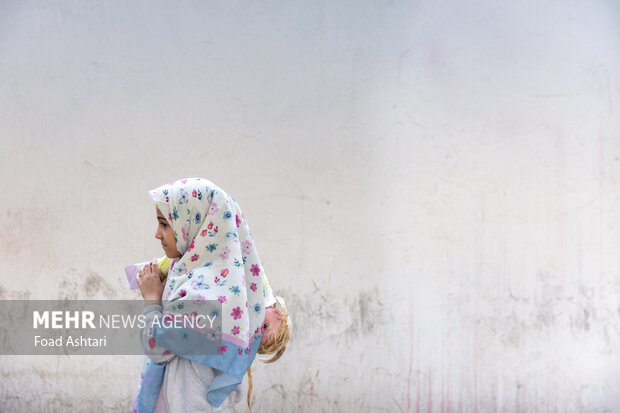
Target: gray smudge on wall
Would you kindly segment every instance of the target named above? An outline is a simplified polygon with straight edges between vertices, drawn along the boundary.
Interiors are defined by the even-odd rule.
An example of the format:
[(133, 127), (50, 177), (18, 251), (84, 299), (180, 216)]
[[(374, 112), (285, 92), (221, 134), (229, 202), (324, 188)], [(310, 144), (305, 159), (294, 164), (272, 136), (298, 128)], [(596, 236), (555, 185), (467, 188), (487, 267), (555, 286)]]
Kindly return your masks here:
[(78, 270), (74, 268), (70, 268), (65, 276), (59, 284), (59, 299), (73, 300), (82, 299), (89, 299), (102, 296), (111, 299), (115, 298), (116, 294), (114, 290), (103, 277), (91, 270)]

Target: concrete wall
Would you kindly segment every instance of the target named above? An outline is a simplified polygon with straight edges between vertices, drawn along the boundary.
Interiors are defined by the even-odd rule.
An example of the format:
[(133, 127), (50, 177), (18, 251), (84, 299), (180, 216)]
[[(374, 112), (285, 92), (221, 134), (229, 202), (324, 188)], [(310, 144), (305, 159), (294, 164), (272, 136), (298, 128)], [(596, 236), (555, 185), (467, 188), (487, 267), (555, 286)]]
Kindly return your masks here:
[[(179, 177), (202, 176), (213, 180), (233, 195), (244, 209), (272, 284), (288, 301), (296, 329), (289, 350), (277, 364), (256, 366), (255, 407), (258, 412), (569, 411), (616, 411), (620, 403), (620, 206), (620, 111), (620, 7), (612, 1), (573, 2), (419, 1), (204, 2), (0, 1), (0, 174), (2, 209), (0, 213), (0, 299), (138, 298), (124, 286), (122, 267), (161, 254), (147, 190)], [(139, 379), (139, 357), (0, 357), (0, 411), (128, 411)]]

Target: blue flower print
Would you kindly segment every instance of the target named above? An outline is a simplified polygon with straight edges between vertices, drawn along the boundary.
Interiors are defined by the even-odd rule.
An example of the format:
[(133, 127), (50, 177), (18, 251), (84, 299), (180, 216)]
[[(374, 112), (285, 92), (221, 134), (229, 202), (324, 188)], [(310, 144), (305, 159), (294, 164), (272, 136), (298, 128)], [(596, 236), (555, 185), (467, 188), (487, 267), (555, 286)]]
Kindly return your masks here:
[(186, 263), (183, 263), (177, 267), (175, 267), (175, 271), (177, 271), (177, 274), (180, 275), (184, 275), (188, 273), (186, 266)]
[(240, 292), (240, 290), (239, 286), (234, 286), (229, 288), (230, 291), (237, 296), (239, 296)]
[(172, 216), (174, 220), (177, 220), (179, 217), (178, 211), (175, 205), (173, 208), (173, 211)]
[(254, 311), (258, 314), (260, 313), (261, 309), (261, 305), (258, 303), (256, 303), (254, 307)]
[(231, 238), (231, 237), (235, 239), (238, 237), (236, 231), (232, 231), (234, 232), (227, 232), (226, 236), (229, 238)]
[(232, 217), (232, 213), (230, 211), (226, 211), (223, 216), (224, 219), (230, 219)]
[(180, 190), (180, 197), (178, 202), (180, 205), (188, 202), (188, 193), (182, 187)]
[(196, 224), (200, 224), (201, 219), (201, 215), (200, 211), (197, 211), (195, 215), (195, 222)]
[(218, 244), (212, 243), (214, 244), (210, 244), (206, 246), (206, 249), (210, 252), (212, 252), (216, 250)]
[(197, 278), (192, 281), (191, 280), (191, 285), (194, 290), (205, 290), (210, 289), (210, 287), (206, 282), (205, 284), (203, 275), (199, 275)]
[(163, 195), (168, 195), (168, 191), (169, 190), (165, 189), (162, 191)]

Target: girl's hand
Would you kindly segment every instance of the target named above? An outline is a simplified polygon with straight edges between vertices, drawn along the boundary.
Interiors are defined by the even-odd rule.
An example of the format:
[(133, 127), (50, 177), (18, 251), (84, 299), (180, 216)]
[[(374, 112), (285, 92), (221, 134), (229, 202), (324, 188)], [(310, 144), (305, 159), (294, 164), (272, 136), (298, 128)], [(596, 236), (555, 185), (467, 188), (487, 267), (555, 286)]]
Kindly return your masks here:
[(143, 297), (147, 301), (155, 301), (160, 302), (164, 288), (166, 277), (162, 274), (157, 265), (157, 261), (153, 261), (145, 265), (138, 273), (136, 279)]

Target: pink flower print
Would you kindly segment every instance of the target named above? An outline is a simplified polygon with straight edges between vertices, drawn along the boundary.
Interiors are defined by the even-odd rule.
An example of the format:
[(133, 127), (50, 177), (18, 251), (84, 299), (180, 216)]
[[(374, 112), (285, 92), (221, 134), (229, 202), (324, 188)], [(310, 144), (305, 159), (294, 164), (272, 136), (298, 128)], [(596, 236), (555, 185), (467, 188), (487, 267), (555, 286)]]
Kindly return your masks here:
[(179, 291), (179, 296), (181, 297), (185, 297), (187, 293), (186, 290), (183, 289)]
[(185, 227), (182, 227), (182, 236), (184, 241), (187, 241), (188, 239), (188, 230), (187, 226), (183, 226)]
[(214, 281), (216, 284), (220, 282), (220, 278), (217, 276), (215, 276)]
[(207, 215), (214, 215), (219, 209), (219, 208), (216, 202), (212, 202), (210, 206), (209, 210), (207, 213)]
[(168, 216), (168, 221), (171, 222), (172, 222), (172, 216), (170, 212)]
[(240, 332), (240, 327), (235, 325), (231, 330), (231, 334), (234, 335), (238, 335)]
[(171, 354), (171, 351), (167, 350), (165, 350), (162, 354), (162, 356), (167, 356), (165, 355)]
[(153, 337), (151, 337), (150, 339), (149, 337), (148, 343), (150, 348), (153, 349), (155, 346), (155, 341)]
[(220, 276), (224, 278), (229, 274), (229, 270), (226, 268), (221, 271)]
[(242, 249), (243, 251), (246, 255), (251, 253), (252, 251), (252, 242), (248, 240), (247, 240), (242, 243)]
[(190, 246), (187, 251), (189, 252), (190, 251), (194, 248), (195, 244), (195, 241), (192, 241), (192, 244)]
[(195, 254), (191, 256), (191, 261), (194, 262), (198, 260), (199, 259), (199, 255), (197, 254)]
[(203, 237), (205, 237), (207, 235), (208, 231), (209, 230), (204, 229), (206, 230), (201, 231), (200, 235)]
[(238, 348), (238, 355), (242, 355), (243, 354), (243, 350), (242, 348)]
[(238, 215), (236, 215), (236, 224), (237, 228), (239, 228), (241, 221)]
[(214, 224), (212, 223), (214, 222), (210, 222), (207, 227), (207, 229), (210, 229), (208, 230), (212, 229)]
[(254, 276), (259, 276), (260, 271), (260, 267), (256, 264), (254, 264), (251, 266), (251, 270), (250, 270)]
[(226, 352), (227, 350), (227, 346), (225, 345), (220, 345), (218, 348), (218, 354), (222, 354)]
[(219, 296), (218, 299), (220, 303), (226, 303), (226, 296)]
[(197, 196), (197, 191), (194, 189), (192, 192), (192, 195), (195, 199)]
[(257, 327), (254, 334), (257, 335), (258, 335), (261, 330), (262, 325), (261, 327)]
[(195, 299), (192, 300), (193, 304), (198, 305), (203, 305), (205, 300), (205, 296), (201, 294), (197, 294), (199, 295), (196, 295)]
[(234, 320), (240, 319), (242, 317), (243, 311), (238, 305), (237, 307), (232, 310), (231, 315), (232, 316), (234, 317)]
[(228, 247), (224, 247), (223, 251), (219, 255), (223, 260), (227, 259), (229, 257), (230, 249)]
[(257, 288), (257, 287), (256, 283), (251, 283), (250, 288), (252, 291), (256, 292)]
[(169, 203), (169, 198), (170, 197), (166, 196), (166, 203)]

